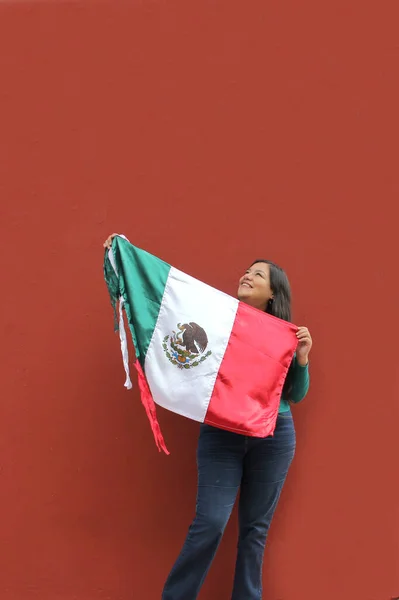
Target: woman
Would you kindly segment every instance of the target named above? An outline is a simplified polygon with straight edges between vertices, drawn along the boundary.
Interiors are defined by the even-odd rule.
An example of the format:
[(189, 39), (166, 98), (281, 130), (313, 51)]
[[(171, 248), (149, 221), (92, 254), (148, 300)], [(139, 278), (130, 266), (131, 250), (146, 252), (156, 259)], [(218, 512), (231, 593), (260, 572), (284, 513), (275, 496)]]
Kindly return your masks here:
[[(284, 386), (274, 435), (263, 438), (249, 437), (202, 424), (197, 448), (198, 482), (196, 514), (180, 554), (166, 582), (161, 600), (196, 600), (218, 547), (239, 491), (239, 537), (232, 600), (262, 600), (262, 564), (266, 538), (275, 509), (295, 451), (295, 431), (289, 403), (297, 403), (305, 397), (309, 386), (308, 359), (313, 342), (307, 327), (300, 327), (297, 333), (298, 347)], [(291, 321), (291, 296), (289, 283), (285, 272), (272, 262), (262, 259), (257, 259), (239, 281), (238, 299), (250, 305), (287, 321)], [(110, 236), (103, 246), (110, 247), (114, 236)]]

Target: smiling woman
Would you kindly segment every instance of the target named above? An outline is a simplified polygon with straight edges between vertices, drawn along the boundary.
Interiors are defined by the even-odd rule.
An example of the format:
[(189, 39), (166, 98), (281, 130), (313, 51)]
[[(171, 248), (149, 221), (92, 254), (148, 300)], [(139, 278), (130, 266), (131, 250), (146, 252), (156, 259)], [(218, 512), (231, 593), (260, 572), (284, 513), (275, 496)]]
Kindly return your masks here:
[[(197, 452), (198, 480), (196, 515), (191, 525), (182, 550), (166, 582), (162, 596), (162, 600), (196, 600), (218, 547), (239, 491), (239, 538), (232, 600), (260, 600), (262, 596), (262, 562), (267, 535), (274, 512), (295, 451), (295, 430), (289, 404), (303, 400), (309, 388), (308, 357), (313, 342), (307, 327), (300, 327), (297, 332), (298, 344), (296, 354), (289, 370), (282, 393), (274, 434), (264, 437), (255, 437), (237, 433), (205, 424), (201, 425)], [(291, 321), (291, 293), (287, 276), (282, 269), (270, 261), (257, 259), (246, 271), (239, 281), (238, 299), (242, 302), (286, 321)], [(171, 351), (175, 351), (177, 361), (186, 361), (186, 352), (193, 353), (194, 358), (200, 347), (207, 349), (207, 336), (196, 323), (179, 324), (173, 335)], [(242, 419), (244, 399), (238, 398), (240, 417)], [(253, 334), (259, 341), (261, 333), (258, 327)], [(167, 338), (163, 339), (165, 352), (169, 352)], [(112, 236), (103, 244), (109, 248), (112, 242)], [(259, 385), (262, 389), (265, 384), (262, 378)], [(231, 402), (232, 393), (227, 398)], [(238, 389), (234, 383), (234, 392)], [(255, 413), (259, 411), (256, 404)]]
[[(208, 425), (201, 425), (197, 454), (198, 472), (197, 512), (181, 552), (166, 582), (162, 596), (162, 600), (195, 600), (211, 564), (228, 521), (239, 490), (239, 539), (232, 600), (260, 600), (262, 596), (262, 564), (266, 538), (275, 509), (295, 451), (295, 430), (290, 408), (292, 402), (298, 402), (305, 397), (309, 386), (308, 357), (312, 344), (310, 333), (306, 327), (299, 327), (297, 334), (298, 342), (297, 352), (289, 370), (284, 386), (274, 435), (263, 438), (255, 438), (221, 430)], [(288, 279), (284, 271), (273, 262), (257, 258), (240, 279), (237, 296), (240, 301), (287, 321), (291, 321), (291, 293)]]

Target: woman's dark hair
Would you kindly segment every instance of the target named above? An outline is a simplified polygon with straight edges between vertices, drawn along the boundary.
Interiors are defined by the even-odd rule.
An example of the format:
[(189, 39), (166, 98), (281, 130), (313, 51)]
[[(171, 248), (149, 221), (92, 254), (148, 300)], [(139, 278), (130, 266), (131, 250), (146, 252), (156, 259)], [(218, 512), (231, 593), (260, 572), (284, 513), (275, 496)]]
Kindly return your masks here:
[[(291, 323), (291, 290), (288, 278), (284, 270), (273, 262), (265, 259), (258, 259), (253, 262), (251, 266), (257, 263), (265, 263), (269, 265), (270, 279), (270, 286), (273, 293), (273, 299), (269, 300), (265, 312)], [(292, 382), (293, 366), (292, 363), (288, 371), (283, 390), (284, 397), (289, 401), (292, 389)]]

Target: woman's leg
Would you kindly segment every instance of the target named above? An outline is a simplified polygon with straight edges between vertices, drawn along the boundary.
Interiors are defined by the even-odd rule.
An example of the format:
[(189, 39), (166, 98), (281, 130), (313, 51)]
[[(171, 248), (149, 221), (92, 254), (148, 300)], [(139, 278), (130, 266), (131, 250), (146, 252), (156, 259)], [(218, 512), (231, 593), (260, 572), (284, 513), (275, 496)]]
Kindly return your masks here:
[(267, 535), (273, 515), (295, 451), (295, 431), (291, 413), (278, 417), (274, 435), (266, 438), (246, 438), (248, 443), (247, 450), (244, 460), (244, 466), (239, 505), (239, 534), (238, 551), (232, 600), (262, 600), (262, 567), (265, 544)]
[(214, 557), (233, 507), (241, 481), (243, 460), (245, 448), (245, 437), (207, 425), (201, 425), (201, 431), (198, 443), (197, 457), (198, 471), (198, 484), (196, 514), (194, 520), (190, 526), (186, 540), (178, 558), (166, 582), (162, 596), (162, 600), (195, 600), (197, 596)]
[(167, 580), (163, 591), (162, 600), (195, 600), (198, 594), (215, 554), (234, 505), (241, 480), (243, 460), (245, 449), (245, 437), (202, 424), (199, 439), (197, 455), (198, 471), (198, 484), (196, 514), (190, 528), (182, 550)]

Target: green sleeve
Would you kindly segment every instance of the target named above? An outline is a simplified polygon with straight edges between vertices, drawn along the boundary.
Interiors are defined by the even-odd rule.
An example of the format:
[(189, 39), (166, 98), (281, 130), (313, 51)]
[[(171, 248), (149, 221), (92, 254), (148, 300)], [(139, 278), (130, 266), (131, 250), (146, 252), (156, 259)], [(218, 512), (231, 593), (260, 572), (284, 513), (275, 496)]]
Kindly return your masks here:
[(303, 366), (299, 365), (296, 358), (294, 356), (292, 368), (293, 369), (292, 380), (292, 387), (290, 397), (291, 395), (290, 399), (293, 403), (297, 403), (304, 399), (308, 391), (309, 387), (309, 365)]

